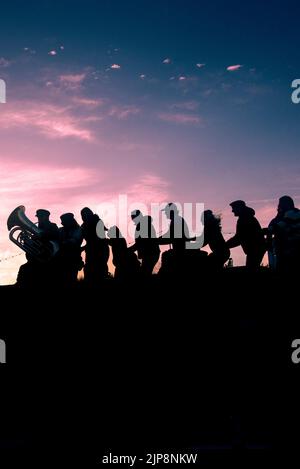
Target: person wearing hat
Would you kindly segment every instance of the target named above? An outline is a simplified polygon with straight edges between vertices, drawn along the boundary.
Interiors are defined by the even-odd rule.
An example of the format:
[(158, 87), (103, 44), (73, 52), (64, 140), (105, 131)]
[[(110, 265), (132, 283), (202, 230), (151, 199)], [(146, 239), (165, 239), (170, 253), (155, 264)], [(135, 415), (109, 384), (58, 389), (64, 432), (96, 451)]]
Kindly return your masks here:
[(49, 218), (50, 218), (50, 213), (48, 210), (44, 209), (38, 209), (36, 212), (36, 216), (38, 220), (38, 227), (41, 231), (41, 238), (46, 240), (53, 241), (58, 241), (59, 237), (59, 230), (56, 224), (51, 222)]
[(163, 210), (170, 221), (169, 230), (163, 235), (158, 238), (159, 244), (171, 244), (174, 254), (183, 254), (186, 249), (186, 243), (190, 241), (189, 231), (188, 226), (184, 218), (180, 216), (177, 206), (173, 203), (168, 203)]
[(73, 213), (66, 213), (60, 216), (62, 227), (59, 231), (60, 233), (60, 239), (61, 247), (59, 252), (60, 256), (61, 272), (61, 281), (66, 286), (71, 286), (75, 284), (77, 280), (78, 271), (82, 269), (83, 265), (81, 254), (81, 246), (83, 239), (82, 231), (81, 228), (75, 219)]
[(80, 249), (85, 252), (84, 281), (90, 285), (95, 285), (100, 281), (108, 277), (108, 273), (109, 245), (106, 235), (107, 229), (100, 217), (89, 208), (86, 207), (81, 210), (81, 215), (83, 223), (81, 226), (83, 238), (87, 243)]
[(233, 214), (238, 218), (236, 228), (236, 234), (225, 243), (229, 249), (239, 246), (241, 246), (246, 256), (246, 267), (250, 270), (256, 270), (259, 268), (265, 252), (266, 248), (263, 231), (260, 224), (256, 218), (254, 209), (247, 207), (245, 202), (242, 200), (236, 200), (230, 204)]
[(129, 248), (132, 252), (136, 251), (139, 259), (141, 260), (141, 274), (147, 277), (151, 276), (154, 268), (159, 259), (160, 254), (160, 250), (159, 246), (157, 242), (156, 231), (154, 227), (152, 217), (147, 215), (145, 216), (138, 210), (134, 210), (131, 214), (131, 218), (133, 222), (136, 226), (135, 235), (135, 243)]
[(167, 204), (165, 208), (162, 210), (170, 221), (169, 228), (167, 232), (158, 238), (158, 243), (162, 245), (169, 245), (172, 247), (168, 250), (162, 253), (161, 266), (159, 273), (161, 275), (166, 275), (181, 274), (186, 272), (187, 266), (186, 262), (188, 259), (186, 245), (190, 240), (188, 226), (184, 218), (179, 215), (179, 211), (176, 205), (172, 202)]
[[(54, 252), (54, 243), (52, 243), (53, 255), (48, 257), (49, 253), (50, 242), (54, 242), (57, 249), (58, 249), (59, 232), (57, 225), (49, 221), (50, 213), (47, 209), (38, 209), (35, 215), (38, 221), (37, 225), (39, 229), (39, 234), (34, 236), (40, 240), (39, 254), (34, 255), (26, 251), (26, 256), (27, 262), (21, 266), (18, 272), (17, 281), (18, 285), (31, 287), (55, 285), (57, 281), (57, 265), (56, 250)], [(46, 260), (48, 261), (41, 262), (41, 260)], [(43, 257), (46, 252), (47, 256)], [(44, 246), (45, 251), (42, 250)]]

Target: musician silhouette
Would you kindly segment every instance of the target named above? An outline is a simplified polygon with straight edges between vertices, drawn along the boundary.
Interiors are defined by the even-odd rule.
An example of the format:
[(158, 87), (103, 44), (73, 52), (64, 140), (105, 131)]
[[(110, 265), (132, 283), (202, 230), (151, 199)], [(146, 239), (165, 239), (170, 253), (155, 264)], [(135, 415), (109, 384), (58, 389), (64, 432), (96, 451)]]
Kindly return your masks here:
[[(42, 287), (51, 285), (53, 286), (57, 285), (58, 279), (56, 272), (58, 266), (57, 261), (57, 256), (50, 257), (47, 261), (42, 262), (43, 254), (47, 253), (49, 246), (47, 246), (47, 242), (54, 241), (58, 249), (59, 233), (59, 229), (55, 223), (50, 222), (50, 212), (45, 209), (38, 209), (36, 212), (36, 216), (38, 220), (38, 226), (40, 233), (34, 237), (41, 241), (38, 254), (34, 255), (26, 252), (27, 263), (20, 266), (17, 278), (17, 285), (33, 287), (42, 286)], [(43, 250), (43, 243), (45, 246), (45, 250)]]
[(131, 214), (132, 221), (136, 225), (135, 236), (135, 242), (129, 249), (132, 251), (136, 251), (139, 259), (141, 260), (141, 274), (145, 277), (151, 276), (154, 268), (159, 259), (160, 253), (160, 249), (157, 241), (156, 232), (152, 222), (153, 221), (151, 216), (145, 216), (138, 210), (134, 210)]
[(84, 280), (87, 284), (95, 286), (100, 281), (108, 277), (108, 272), (109, 246), (108, 241), (106, 238), (105, 233), (107, 230), (103, 222), (98, 215), (93, 213), (91, 209), (86, 207), (81, 210), (81, 215), (83, 222), (81, 226), (83, 238), (87, 243), (80, 249), (85, 252)]
[(62, 226), (59, 230), (60, 236), (60, 249), (59, 253), (60, 269), (60, 277), (62, 285), (67, 286), (73, 286), (76, 284), (77, 280), (78, 271), (82, 269), (83, 265), (81, 254), (81, 246), (83, 239), (82, 231), (81, 228), (75, 219), (73, 213), (66, 213), (60, 216)]
[(272, 249), (276, 260), (276, 268), (279, 272), (286, 273), (296, 272), (300, 267), (300, 210), (295, 207), (294, 200), (289, 196), (285, 195), (279, 199), (276, 217), (270, 222), (268, 229), (270, 235), (274, 237)]
[(233, 214), (238, 218), (236, 228), (236, 234), (226, 242), (227, 247), (230, 248), (241, 246), (246, 255), (246, 266), (248, 270), (254, 271), (258, 269), (263, 258), (266, 248), (263, 231), (260, 224), (256, 218), (254, 209), (247, 207), (245, 202), (241, 200), (236, 200), (230, 204)]
[(112, 226), (108, 231), (109, 243), (112, 249), (112, 253), (113, 257), (112, 261), (115, 268), (114, 278), (118, 280), (125, 281), (131, 279), (136, 279), (140, 271), (140, 264), (134, 252), (130, 249), (128, 249), (126, 239), (125, 239), (117, 226)]
[(166, 216), (170, 221), (169, 229), (166, 233), (158, 238), (158, 243), (162, 245), (171, 245), (171, 249), (163, 253), (162, 258), (162, 263), (160, 271), (160, 274), (173, 272), (180, 273), (184, 273), (186, 269), (186, 261), (188, 260), (186, 244), (195, 238), (190, 239), (188, 226), (184, 218), (179, 215), (179, 211), (176, 205), (172, 202), (167, 204), (163, 210)]
[(203, 247), (208, 245), (211, 251), (207, 258), (207, 267), (211, 270), (218, 270), (222, 269), (225, 263), (230, 257), (230, 251), (226, 243), (222, 234), (221, 221), (219, 217), (215, 216), (211, 210), (205, 210), (203, 216), (204, 214), (204, 238)]
[(36, 216), (38, 220), (38, 227), (41, 231), (41, 236), (40, 234), (41, 239), (44, 239), (50, 241), (58, 241), (59, 239), (59, 230), (56, 224), (51, 222), (50, 219), (50, 213), (48, 210), (44, 209), (38, 209), (36, 212)]

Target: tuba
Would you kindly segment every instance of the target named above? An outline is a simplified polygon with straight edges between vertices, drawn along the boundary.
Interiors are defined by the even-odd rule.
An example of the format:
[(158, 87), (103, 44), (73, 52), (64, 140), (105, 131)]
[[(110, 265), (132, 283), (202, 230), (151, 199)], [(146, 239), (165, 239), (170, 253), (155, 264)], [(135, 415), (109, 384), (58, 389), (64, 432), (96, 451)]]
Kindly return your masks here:
[(41, 239), (42, 231), (32, 222), (28, 218), (25, 214), (25, 206), (19, 206), (12, 212), (8, 218), (7, 223), (8, 230), (10, 231), (9, 235), (9, 239), (15, 244), (29, 255), (33, 259), (40, 262), (48, 262), (53, 258), (58, 251), (59, 247), (57, 242), (51, 241)]

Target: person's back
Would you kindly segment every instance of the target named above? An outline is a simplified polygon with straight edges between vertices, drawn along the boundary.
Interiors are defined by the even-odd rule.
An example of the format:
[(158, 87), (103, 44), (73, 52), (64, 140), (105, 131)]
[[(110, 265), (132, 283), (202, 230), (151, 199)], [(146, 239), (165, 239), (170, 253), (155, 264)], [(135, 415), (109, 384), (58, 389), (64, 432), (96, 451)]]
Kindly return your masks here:
[(222, 268), (225, 262), (229, 259), (230, 255), (230, 251), (225, 242), (221, 229), (220, 218), (216, 217), (211, 210), (206, 210), (204, 213), (204, 239), (203, 246), (208, 245), (212, 253), (208, 257), (208, 261), (211, 267), (216, 268)]
[(237, 233), (240, 235), (241, 245), (245, 253), (248, 254), (259, 251), (260, 252), (264, 245), (264, 237), (262, 229), (260, 224), (256, 218), (254, 209), (249, 207), (245, 207), (245, 208), (239, 217), (237, 223)]
[(260, 224), (256, 218), (254, 209), (247, 207), (244, 201), (239, 200), (231, 203), (232, 211), (236, 217), (238, 217), (236, 228), (236, 234), (226, 242), (227, 247), (230, 248), (241, 246), (247, 257), (246, 260), (246, 266), (251, 269), (255, 270), (259, 267), (266, 249), (263, 231)]

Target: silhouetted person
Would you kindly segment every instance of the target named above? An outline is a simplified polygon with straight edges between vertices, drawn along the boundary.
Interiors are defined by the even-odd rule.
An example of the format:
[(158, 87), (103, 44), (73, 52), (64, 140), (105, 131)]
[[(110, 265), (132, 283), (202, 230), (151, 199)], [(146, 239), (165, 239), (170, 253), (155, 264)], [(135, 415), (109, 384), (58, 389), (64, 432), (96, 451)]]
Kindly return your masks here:
[(226, 243), (222, 234), (220, 218), (215, 216), (211, 210), (204, 210), (204, 238), (203, 247), (208, 245), (212, 252), (208, 256), (208, 267), (213, 270), (218, 270), (222, 269), (225, 263), (230, 257), (230, 251)]
[(36, 216), (38, 220), (38, 228), (42, 231), (41, 238), (46, 240), (59, 242), (59, 231), (58, 226), (50, 221), (50, 213), (48, 210), (42, 209), (38, 209), (36, 212)]
[(103, 222), (98, 215), (93, 213), (89, 208), (86, 207), (80, 211), (83, 222), (81, 226), (83, 237), (87, 243), (80, 249), (85, 252), (84, 280), (90, 285), (95, 285), (100, 281), (108, 277), (108, 273), (109, 245), (105, 233), (107, 230)]
[(289, 196), (282, 196), (279, 200), (276, 217), (270, 222), (268, 229), (273, 237), (273, 247), (272, 245), (276, 260), (276, 269), (279, 271), (284, 273), (293, 272), (300, 269), (300, 210), (296, 208), (293, 199)]
[[(17, 278), (17, 284), (23, 286), (28, 286), (32, 287), (41, 286), (45, 287), (57, 283), (57, 258), (56, 253), (59, 247), (59, 229), (55, 223), (50, 222), (50, 212), (45, 209), (38, 209), (36, 212), (36, 216), (38, 220), (38, 227), (41, 235), (35, 236), (40, 242), (40, 255), (36, 257), (26, 252), (27, 263), (22, 265), (19, 270)], [(42, 259), (48, 259), (46, 261)], [(52, 242), (56, 244), (51, 244)]]
[(227, 247), (230, 248), (241, 246), (246, 255), (246, 267), (251, 271), (259, 269), (264, 254), (266, 250), (266, 248), (263, 231), (258, 221), (255, 217), (255, 213), (254, 209), (247, 207), (245, 202), (241, 200), (238, 200), (231, 203), (232, 211), (235, 216), (238, 217), (236, 228), (236, 234), (226, 242)]
[(69, 286), (76, 284), (78, 272), (83, 266), (81, 255), (81, 246), (83, 239), (81, 228), (75, 219), (73, 213), (66, 213), (60, 216), (63, 228), (60, 228), (60, 248), (59, 257), (61, 268), (61, 280), (64, 285)]
[(159, 259), (160, 254), (160, 250), (159, 246), (157, 242), (156, 232), (152, 222), (152, 216), (145, 216), (138, 210), (136, 210), (131, 213), (131, 217), (133, 222), (136, 226), (135, 235), (135, 242), (129, 249), (132, 251), (136, 251), (139, 259), (141, 260), (141, 274), (147, 277), (151, 276), (154, 268)]
[(166, 207), (163, 210), (170, 221), (169, 230), (163, 235), (158, 238), (158, 242), (163, 245), (170, 244), (172, 247), (174, 254), (181, 255), (185, 253), (186, 247), (186, 242), (190, 241), (189, 232), (188, 226), (183, 217), (180, 216), (177, 206), (173, 203), (168, 203)]
[(140, 271), (140, 264), (136, 256), (132, 250), (128, 249), (126, 239), (125, 239), (117, 226), (112, 226), (108, 231), (109, 243), (112, 249), (113, 260), (112, 261), (115, 268), (114, 278), (125, 281), (134, 278), (136, 278)]
[(168, 203), (166, 207), (163, 210), (170, 221), (169, 229), (166, 233), (158, 238), (158, 243), (162, 245), (171, 245), (172, 248), (162, 254), (162, 259), (161, 268), (159, 273), (162, 274), (180, 273), (184, 274), (186, 269), (186, 263), (189, 257), (187, 254), (187, 243), (192, 240), (189, 236), (189, 231), (188, 226), (184, 218), (180, 216), (177, 206), (173, 203)]

